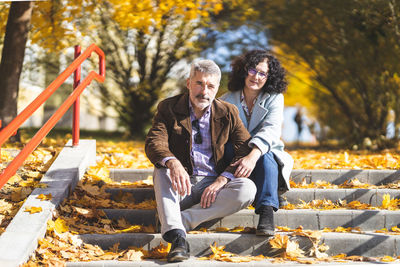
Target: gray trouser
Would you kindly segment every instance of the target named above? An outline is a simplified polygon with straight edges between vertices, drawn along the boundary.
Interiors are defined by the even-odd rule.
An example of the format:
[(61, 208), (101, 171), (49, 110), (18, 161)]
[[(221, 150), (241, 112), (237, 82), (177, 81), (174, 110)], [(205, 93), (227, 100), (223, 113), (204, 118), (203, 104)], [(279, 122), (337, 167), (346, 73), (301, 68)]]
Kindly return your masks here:
[(237, 178), (230, 181), (222, 188), (218, 194), (214, 203), (208, 208), (202, 208), (199, 204), (202, 192), (212, 183), (215, 181), (215, 177), (207, 177), (192, 185), (192, 191), (191, 195), (182, 197), (175, 191), (173, 190), (171, 180), (169, 174), (169, 169), (165, 168), (155, 168), (153, 177), (155, 194), (158, 214), (161, 225), (161, 233), (164, 234), (170, 230), (175, 229), (180, 229), (186, 232), (193, 229), (202, 223), (213, 219), (225, 217), (251, 205), (254, 199), (256, 192), (256, 186), (249, 178)]

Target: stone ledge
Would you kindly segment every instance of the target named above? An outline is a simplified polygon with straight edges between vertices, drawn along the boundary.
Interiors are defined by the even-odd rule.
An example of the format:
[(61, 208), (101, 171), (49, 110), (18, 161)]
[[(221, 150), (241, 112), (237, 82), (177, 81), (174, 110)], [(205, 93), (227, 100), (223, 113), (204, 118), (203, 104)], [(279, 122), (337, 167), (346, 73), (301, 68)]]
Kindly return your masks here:
[[(95, 164), (96, 156), (96, 140), (80, 140), (80, 145), (73, 148), (71, 139), (62, 150), (42, 179), (41, 182), (48, 184), (48, 188), (36, 188), (27, 199), (4, 232), (0, 237), (0, 266), (5, 267), (15, 267), (27, 261), (36, 248), (39, 239), (44, 237), (46, 231), (47, 223), (56, 207), (73, 191), (77, 183), (83, 176), (87, 167)], [(42, 207), (42, 212), (31, 214), (24, 211), (26, 207)], [(51, 193), (53, 197), (50, 201), (41, 201), (35, 197), (41, 194), (48, 194)]]

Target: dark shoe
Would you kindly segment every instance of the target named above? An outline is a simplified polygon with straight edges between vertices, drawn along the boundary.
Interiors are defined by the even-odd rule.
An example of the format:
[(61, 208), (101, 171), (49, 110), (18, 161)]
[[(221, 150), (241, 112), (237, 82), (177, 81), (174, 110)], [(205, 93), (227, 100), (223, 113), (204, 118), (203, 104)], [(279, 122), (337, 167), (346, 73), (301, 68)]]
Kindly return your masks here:
[(256, 235), (263, 236), (273, 236), (275, 233), (274, 220), (274, 216), (273, 207), (269, 206), (261, 206), (259, 210), (259, 222), (256, 231)]
[(167, 256), (167, 261), (170, 262), (180, 262), (189, 259), (190, 255), (190, 251), (189, 244), (186, 240), (184, 236), (180, 235), (178, 235), (174, 241), (172, 243), (170, 251)]

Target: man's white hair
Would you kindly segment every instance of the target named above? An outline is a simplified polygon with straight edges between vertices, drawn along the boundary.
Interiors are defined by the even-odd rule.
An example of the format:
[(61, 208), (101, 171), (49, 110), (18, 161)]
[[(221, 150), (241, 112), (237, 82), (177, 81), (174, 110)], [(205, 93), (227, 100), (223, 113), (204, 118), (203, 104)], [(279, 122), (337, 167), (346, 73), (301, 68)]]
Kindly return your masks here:
[(218, 82), (220, 82), (221, 76), (221, 71), (217, 64), (212, 60), (209, 60), (204, 59), (196, 61), (195, 61), (191, 64), (191, 68), (189, 77), (190, 79), (195, 76), (196, 72), (200, 72), (206, 74), (213, 75), (217, 75), (218, 77)]

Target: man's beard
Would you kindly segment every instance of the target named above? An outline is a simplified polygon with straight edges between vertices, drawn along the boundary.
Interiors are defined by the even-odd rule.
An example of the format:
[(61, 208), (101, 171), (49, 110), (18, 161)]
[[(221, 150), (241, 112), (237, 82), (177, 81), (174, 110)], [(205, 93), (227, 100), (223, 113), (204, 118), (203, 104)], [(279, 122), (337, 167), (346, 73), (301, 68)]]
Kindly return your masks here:
[[(211, 103), (213, 99), (209, 98), (210, 97), (205, 97), (202, 95), (196, 95), (195, 99), (199, 101), (196, 104), (197, 108), (201, 109), (202, 110), (208, 107)], [(202, 100), (207, 100), (207, 102), (201, 101)]]

